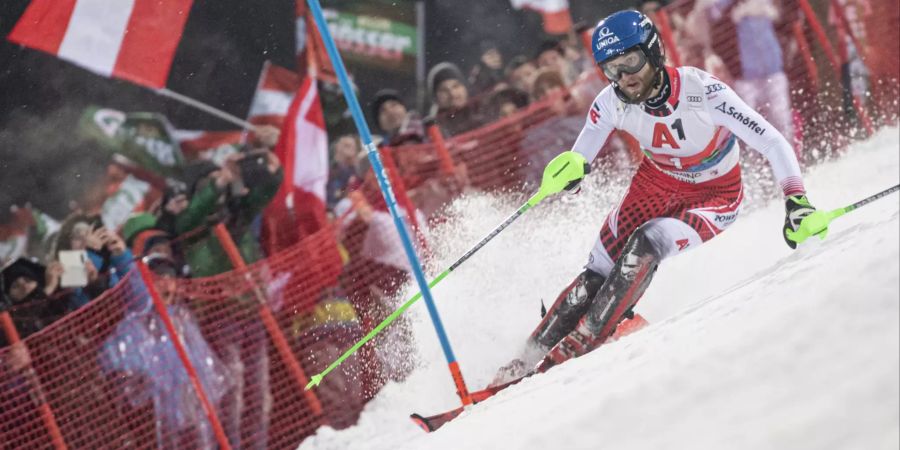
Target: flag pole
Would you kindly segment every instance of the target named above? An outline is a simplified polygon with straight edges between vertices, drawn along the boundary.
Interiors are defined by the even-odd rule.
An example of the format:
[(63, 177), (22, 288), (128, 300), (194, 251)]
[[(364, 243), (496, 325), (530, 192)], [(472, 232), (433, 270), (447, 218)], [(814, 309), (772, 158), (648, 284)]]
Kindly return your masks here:
[(205, 112), (249, 130), (256, 130), (256, 126), (248, 121), (239, 118), (219, 109), (184, 95), (165, 88), (154, 89), (156, 93), (168, 97)]

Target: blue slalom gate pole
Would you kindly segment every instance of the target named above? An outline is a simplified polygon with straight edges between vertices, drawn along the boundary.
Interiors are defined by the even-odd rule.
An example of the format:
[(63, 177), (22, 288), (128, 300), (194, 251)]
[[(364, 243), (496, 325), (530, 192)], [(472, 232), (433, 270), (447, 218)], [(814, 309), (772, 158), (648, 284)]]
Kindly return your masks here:
[(347, 75), (346, 69), (327, 26), (319, 0), (306, 0), (309, 6), (339, 81), (340, 85), (374, 172), (377, 178), (380, 188), (400, 237), (415, 278), (424, 299), (459, 395), (464, 405), (470, 405), (472, 401), (467, 389), (429, 288), (403, 219), (397, 211), (397, 203), (369, 129)]

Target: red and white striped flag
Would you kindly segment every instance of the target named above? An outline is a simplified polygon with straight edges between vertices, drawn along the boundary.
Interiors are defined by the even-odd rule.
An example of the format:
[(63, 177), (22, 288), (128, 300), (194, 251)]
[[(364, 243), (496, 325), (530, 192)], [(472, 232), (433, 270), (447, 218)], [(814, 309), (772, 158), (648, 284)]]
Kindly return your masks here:
[(187, 160), (195, 160), (200, 159), (212, 161), (220, 165), (229, 154), (238, 152), (244, 134), (244, 130), (216, 131), (188, 130), (175, 130), (173, 136), (180, 146), (182, 154)]
[(248, 115), (248, 121), (256, 125), (271, 125), (281, 128), (293, 98), (302, 81), (297, 73), (266, 61), (264, 64)]
[(517, 9), (529, 9), (541, 13), (543, 21), (544, 30), (549, 34), (564, 34), (569, 32), (573, 26), (569, 8), (568, 0), (511, 0), (512, 6)]
[(192, 4), (191, 0), (33, 0), (8, 37), (10, 41), (52, 54), (102, 75), (119, 78), (154, 88), (160, 88), (165, 86), (171, 64)]
[(278, 143), (273, 151), (282, 161), (285, 176), (282, 188), (266, 210), (265, 238), (267, 249), (270, 253), (284, 248), (313, 233), (328, 223), (325, 214), (325, 195), (329, 169), (328, 142), (323, 112), (317, 89), (316, 79), (305, 77), (288, 110)]
[(325, 187), (328, 176), (328, 141), (322, 108), (315, 80), (307, 77), (303, 81), (289, 108), (275, 152), (286, 165), (286, 185), (290, 182), (293, 187), (313, 194), (324, 203), (325, 199)]

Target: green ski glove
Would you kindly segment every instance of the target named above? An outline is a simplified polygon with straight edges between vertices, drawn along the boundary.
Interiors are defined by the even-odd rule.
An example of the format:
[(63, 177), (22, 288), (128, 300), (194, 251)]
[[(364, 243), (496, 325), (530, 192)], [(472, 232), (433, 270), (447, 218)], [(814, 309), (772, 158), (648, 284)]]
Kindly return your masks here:
[[(575, 194), (580, 193), (580, 183), (583, 179), (583, 176), (576, 179), (571, 180), (563, 189), (570, 193)], [(583, 174), (586, 175), (590, 173), (591, 168), (589, 162), (583, 162)]]
[[(793, 249), (796, 249), (798, 243), (801, 243), (810, 236), (805, 233), (798, 233), (804, 223), (805, 219), (816, 212), (816, 208), (811, 204), (805, 195), (797, 195), (795, 196), (789, 196), (786, 200), (786, 215), (783, 230), (783, 236), (788, 246)], [(824, 228), (820, 230), (815, 230), (814, 234), (821, 234), (823, 238), (827, 230), (827, 223), (824, 223)], [(806, 223), (804, 229), (808, 229), (811, 223)], [(814, 219), (815, 215), (809, 219)]]

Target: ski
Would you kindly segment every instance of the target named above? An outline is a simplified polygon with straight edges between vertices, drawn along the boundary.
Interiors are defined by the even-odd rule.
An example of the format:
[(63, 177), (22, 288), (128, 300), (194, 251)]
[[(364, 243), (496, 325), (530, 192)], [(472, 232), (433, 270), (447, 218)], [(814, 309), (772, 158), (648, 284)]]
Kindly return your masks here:
[[(451, 410), (431, 416), (425, 416), (415, 413), (411, 414), (410, 418), (414, 423), (427, 432), (433, 432), (460, 415), (466, 408), (461, 406)], [(474, 405), (489, 398), (503, 390), (538, 372), (529, 372), (529, 373), (504, 383), (488, 387), (478, 391), (471, 392), (470, 395)], [(638, 314), (634, 314), (633, 318), (623, 321), (615, 331), (613, 338), (605, 343), (610, 343), (620, 338), (633, 333), (645, 327), (648, 323), (645, 319)]]
[[(410, 419), (428, 433), (436, 430), (448, 422), (454, 419), (464, 411), (464, 407), (461, 406), (454, 409), (438, 414), (426, 417), (416, 413), (410, 414)], [(470, 394), (474, 405), (491, 397), (497, 393), (519, 382), (523, 379), (533, 374), (530, 373), (513, 380), (477, 391), (471, 392)]]

